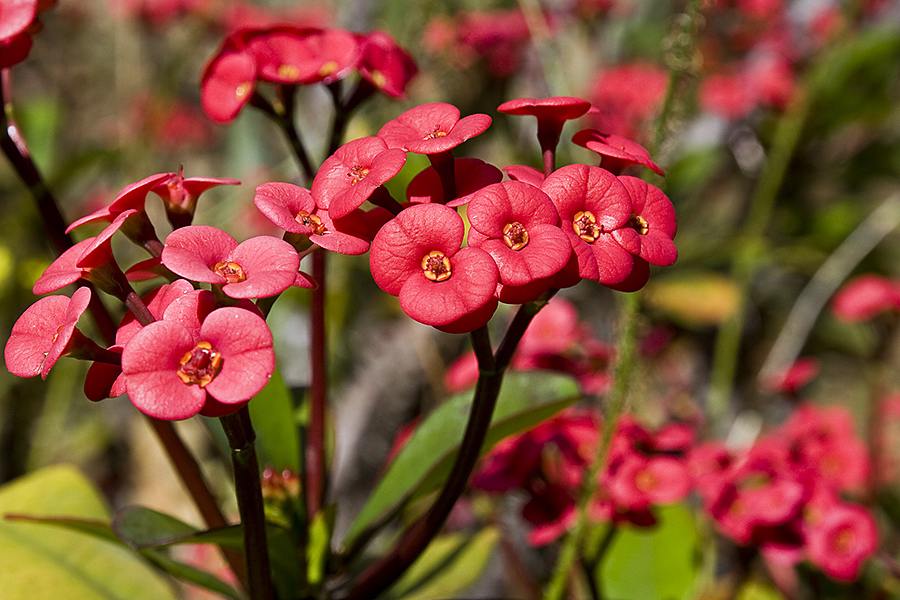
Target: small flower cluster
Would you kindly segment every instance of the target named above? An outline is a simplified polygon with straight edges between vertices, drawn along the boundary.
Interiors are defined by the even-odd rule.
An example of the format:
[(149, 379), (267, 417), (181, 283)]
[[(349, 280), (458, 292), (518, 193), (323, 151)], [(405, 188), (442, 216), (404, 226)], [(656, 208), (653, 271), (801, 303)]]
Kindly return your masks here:
[[(36, 294), (52, 293), (70, 284), (87, 282), (121, 300), (130, 309), (115, 332), (115, 343), (104, 350), (75, 327), (91, 300), (91, 288), (81, 287), (70, 298), (56, 294), (38, 300), (19, 318), (5, 347), (5, 362), (11, 373), (21, 376), (46, 376), (59, 357), (64, 355), (94, 361), (85, 380), (85, 394), (94, 401), (127, 393), (134, 405), (146, 414), (159, 419), (184, 419), (199, 413), (216, 417), (236, 411), (264, 387), (274, 370), (273, 338), (258, 307), (249, 300), (275, 295), (294, 285), (310, 288), (312, 281), (298, 271), (300, 258), (293, 246), (276, 238), (262, 236), (239, 243), (223, 231), (211, 227), (190, 225), (198, 196), (211, 186), (239, 183), (232, 179), (184, 178), (181, 172), (157, 174), (124, 188), (110, 205), (75, 222), (69, 229), (93, 222), (110, 222), (100, 234), (77, 243), (55, 260), (33, 286)], [(121, 231), (150, 252), (152, 258), (123, 272), (112, 252), (112, 236)], [(175, 230), (161, 243), (145, 210), (145, 200), (150, 191), (162, 198)], [(171, 280), (139, 298), (131, 286), (131, 281), (162, 276)], [(192, 282), (211, 284), (213, 290), (197, 289)]]
[(327, 29), (282, 25), (256, 28), (243, 28), (226, 37), (215, 56), (207, 64), (201, 78), (201, 101), (204, 110), (214, 122), (227, 123), (234, 119), (245, 105), (253, 99), (258, 84), (266, 83), (284, 86), (312, 85), (318, 83), (330, 84), (346, 78), (355, 71), (361, 76), (360, 85), (345, 107), (348, 112), (377, 89), (394, 98), (402, 97), (407, 85), (418, 71), (411, 56), (389, 36), (378, 31), (364, 35), (335, 28)]
[[(528, 498), (522, 510), (522, 517), (534, 526), (527, 539), (533, 545), (543, 545), (552, 542), (568, 530), (577, 520), (577, 501), (583, 475), (598, 451), (600, 442), (601, 418), (591, 411), (570, 409), (527, 432), (500, 442), (484, 459), (472, 482), (474, 488), (493, 493), (507, 492), (516, 489), (525, 491)], [(657, 522), (652, 507), (677, 502), (689, 494), (691, 483), (685, 458), (694, 441), (693, 431), (685, 425), (670, 424), (653, 433), (627, 415), (620, 419), (612, 441), (605, 466), (598, 475), (597, 486), (588, 508), (589, 516), (597, 522), (629, 522), (639, 526), (651, 526)]]
[(861, 492), (869, 480), (871, 465), (867, 448), (855, 434), (850, 414), (841, 407), (823, 409), (806, 403), (800, 407), (780, 429), (758, 440), (745, 451), (735, 454), (716, 441), (702, 445), (691, 451), (689, 464), (698, 492), (720, 531), (738, 544), (759, 547), (767, 559), (776, 563), (794, 565), (805, 559), (834, 579), (851, 581), (857, 577), (864, 562), (877, 549), (878, 535), (874, 517), (862, 506), (845, 500), (842, 496)]

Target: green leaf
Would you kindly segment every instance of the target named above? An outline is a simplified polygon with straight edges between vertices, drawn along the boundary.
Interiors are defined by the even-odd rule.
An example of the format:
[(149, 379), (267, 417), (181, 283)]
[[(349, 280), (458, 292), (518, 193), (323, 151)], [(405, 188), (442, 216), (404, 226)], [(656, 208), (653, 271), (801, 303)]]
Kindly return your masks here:
[(472, 536), (460, 533), (443, 536), (434, 540), (398, 582), (388, 592), (387, 600), (434, 600), (453, 597), (475, 584), (487, 565), (499, 539), (499, 532), (492, 528), (487, 528)]
[(119, 539), (134, 549), (152, 548), (183, 541), (187, 538), (192, 538), (198, 533), (197, 529), (169, 515), (141, 506), (129, 506), (121, 509), (117, 512), (113, 520), (112, 527)]
[[(464, 433), (471, 402), (471, 392), (453, 397), (429, 414), (415, 430), (385, 474), (352, 525), (346, 537), (345, 543), (361, 533), (366, 527), (380, 519), (405, 502), (434, 490), (448, 474)], [(575, 381), (568, 376), (545, 372), (508, 373), (503, 384), (483, 452), (505, 437), (537, 424), (570, 405), (577, 399), (578, 390)]]
[(316, 514), (309, 528), (309, 542), (306, 549), (307, 557), (307, 580), (312, 585), (319, 585), (324, 578), (326, 564), (330, 556), (330, 545), (336, 512), (336, 505), (331, 504), (327, 509)]
[(232, 587), (220, 579), (207, 572), (175, 560), (161, 551), (147, 549), (142, 551), (141, 554), (163, 571), (181, 580), (204, 588), (234, 600), (243, 600), (243, 596)]
[[(113, 543), (82, 532), (47, 526), (43, 523), (0, 520), (0, 579), (4, 598), (39, 600), (177, 600), (168, 582), (131, 550), (118, 543)], [(100, 495), (78, 471), (68, 466), (54, 466), (29, 474), (0, 488), (0, 515), (27, 513), (36, 517), (62, 516), (74, 520), (109, 522), (110, 515)]]
[(639, 598), (643, 600), (667, 600), (684, 597), (691, 588), (698, 571), (697, 552), (700, 542), (691, 514), (681, 504), (658, 508), (658, 525), (653, 528), (626, 527), (619, 531), (596, 573), (608, 600), (622, 600)]
[(116, 543), (121, 543), (109, 522), (103, 520), (71, 518), (65, 517), (42, 517), (24, 514), (16, 514), (11, 513), (4, 515), (5, 521), (18, 521), (51, 525), (91, 535), (104, 540)]
[(268, 383), (254, 398), (248, 405), (257, 438), (257, 449), (264, 464), (269, 464), (279, 471), (287, 468), (300, 473), (300, 443), (294, 402), (277, 369)]

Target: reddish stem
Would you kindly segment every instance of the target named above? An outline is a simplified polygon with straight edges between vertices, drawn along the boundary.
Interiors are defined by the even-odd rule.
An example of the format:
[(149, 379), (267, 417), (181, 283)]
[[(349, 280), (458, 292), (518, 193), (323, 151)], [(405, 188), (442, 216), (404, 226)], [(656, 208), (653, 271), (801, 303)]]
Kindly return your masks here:
[(306, 490), (307, 506), (310, 518), (319, 512), (324, 499), (325, 481), (325, 415), (327, 403), (327, 382), (325, 310), (326, 252), (314, 252), (311, 257), (312, 278), (319, 284), (312, 292), (311, 307), (311, 362), (310, 417), (306, 450)]

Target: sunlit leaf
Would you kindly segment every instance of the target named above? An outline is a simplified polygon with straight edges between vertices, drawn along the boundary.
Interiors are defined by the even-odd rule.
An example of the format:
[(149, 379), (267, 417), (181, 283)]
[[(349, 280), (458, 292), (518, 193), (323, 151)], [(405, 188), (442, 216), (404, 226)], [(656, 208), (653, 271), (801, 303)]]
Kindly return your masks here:
[(217, 593), (234, 600), (243, 600), (243, 596), (232, 587), (217, 577), (207, 572), (173, 559), (162, 551), (152, 550), (142, 550), (141, 554), (160, 569), (182, 581), (190, 583)]
[(617, 533), (597, 572), (601, 586), (609, 600), (666, 600), (676, 598), (683, 598), (694, 582), (698, 570), (697, 551), (700, 541), (690, 511), (679, 505), (657, 508), (658, 526), (651, 528), (642, 528), (627, 526)]
[[(176, 596), (168, 581), (155, 572), (142, 558), (121, 544), (99, 539), (93, 535), (40, 523), (1, 520), (0, 525), (0, 579), (3, 597), (33, 600), (175, 600)], [(0, 515), (11, 513), (105, 522), (109, 521), (110, 515), (100, 495), (80, 473), (68, 466), (56, 466), (37, 471), (0, 488)]]
[(486, 567), (499, 539), (499, 532), (492, 528), (485, 528), (473, 536), (461, 533), (456, 533), (436, 538), (426, 550), (397, 583), (387, 593), (387, 600), (437, 600), (453, 598), (476, 583)]

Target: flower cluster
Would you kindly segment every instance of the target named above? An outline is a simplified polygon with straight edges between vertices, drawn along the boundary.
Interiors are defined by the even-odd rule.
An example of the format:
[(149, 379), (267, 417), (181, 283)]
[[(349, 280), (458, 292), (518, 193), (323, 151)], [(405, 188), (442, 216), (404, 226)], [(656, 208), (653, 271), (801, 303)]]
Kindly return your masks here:
[[(299, 271), (300, 256), (290, 244), (274, 237), (258, 237), (239, 243), (224, 232), (211, 227), (189, 225), (199, 194), (214, 185), (239, 183), (232, 179), (184, 178), (181, 172), (154, 175), (124, 188), (110, 205), (75, 222), (70, 229), (92, 222), (110, 222), (99, 235), (77, 243), (53, 262), (33, 286), (36, 295), (56, 291), (72, 283), (89, 283), (121, 300), (130, 310), (118, 326), (113, 345), (104, 350), (75, 328), (91, 299), (90, 289), (82, 286), (70, 298), (55, 294), (39, 300), (19, 318), (4, 349), (7, 368), (17, 376), (45, 376), (63, 354), (95, 362), (85, 378), (85, 394), (94, 401), (127, 393), (133, 404), (145, 414), (162, 419), (183, 419), (198, 414), (218, 416), (235, 412), (264, 387), (274, 370), (273, 339), (260, 310), (250, 299), (275, 295), (294, 285), (310, 288), (312, 281)], [(112, 238), (122, 231), (149, 251), (152, 258), (124, 272), (112, 252)], [(162, 198), (175, 229), (161, 244), (143, 206), (150, 191)], [(140, 298), (131, 287), (131, 281), (162, 276), (172, 281), (157, 287)], [(196, 289), (192, 282), (211, 284), (213, 290)]]
[(847, 410), (840, 407), (824, 409), (807, 404), (800, 407), (778, 431), (759, 439), (744, 452), (730, 452), (718, 441), (700, 445), (691, 454), (689, 462), (696, 487), (708, 512), (721, 532), (739, 544), (759, 547), (766, 558), (775, 563), (792, 565), (806, 559), (830, 577), (841, 580), (855, 580), (865, 560), (877, 549), (878, 537), (875, 521), (867, 509), (844, 499), (845, 495), (863, 492), (869, 479), (871, 466), (867, 448), (854, 433), (852, 420)]
[[(472, 481), (472, 487), (496, 494), (519, 488), (526, 492), (528, 498), (522, 510), (522, 517), (533, 526), (527, 540), (535, 546), (553, 542), (572, 526), (577, 518), (577, 501), (583, 475), (599, 449), (601, 420), (594, 412), (570, 409), (529, 431), (502, 441), (484, 458)], [(629, 522), (639, 526), (649, 526), (657, 523), (652, 507), (677, 502), (687, 495), (691, 487), (685, 456), (695, 440), (693, 431), (685, 425), (672, 424), (652, 433), (631, 417), (625, 415), (619, 421), (604, 467), (598, 475), (597, 486), (588, 507), (590, 517), (597, 521)]]
[(201, 98), (203, 109), (214, 122), (225, 123), (232, 121), (252, 98), (259, 83), (295, 86), (337, 82), (355, 71), (361, 76), (361, 84), (346, 108), (351, 109), (377, 89), (392, 97), (402, 97), (407, 85), (417, 72), (417, 68), (409, 54), (384, 33), (376, 32), (362, 35), (335, 28), (324, 29), (283, 25), (240, 29), (226, 38), (216, 54), (206, 65), (201, 80)]

